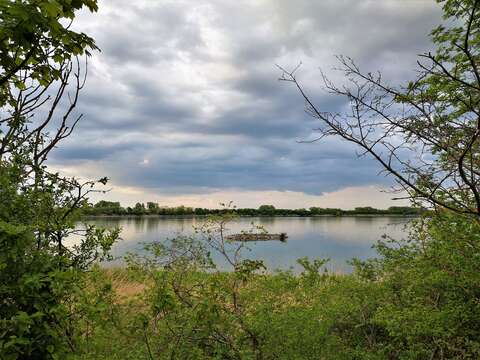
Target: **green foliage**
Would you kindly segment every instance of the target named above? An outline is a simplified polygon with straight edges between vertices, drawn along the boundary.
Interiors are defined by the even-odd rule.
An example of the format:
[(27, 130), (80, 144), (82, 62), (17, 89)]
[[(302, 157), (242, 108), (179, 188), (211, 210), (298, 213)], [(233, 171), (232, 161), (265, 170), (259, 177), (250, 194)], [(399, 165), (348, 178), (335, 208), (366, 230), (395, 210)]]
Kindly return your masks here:
[[(36, 80), (42, 85), (46, 85), (59, 78), (63, 74), (58, 66), (69, 60), (72, 56), (76, 56), (97, 48), (93, 39), (83, 33), (79, 33), (70, 29), (70, 25), (75, 16), (75, 12), (85, 7), (90, 11), (97, 11), (97, 0), (30, 0), (24, 1), (0, 0), (0, 15), (2, 20), (0, 28), (0, 68), (2, 69), (0, 77), (0, 106), (5, 105), (7, 101), (15, 101), (7, 94), (14, 88), (21, 90), (25, 89), (29, 80)], [(21, 70), (28, 70), (29, 74), (27, 79), (20, 74)]]
[[(75, 325), (82, 315), (79, 296), (84, 285), (84, 272), (95, 262), (108, 258), (108, 251), (118, 237), (119, 231), (98, 229), (88, 225), (84, 230), (75, 229), (80, 216), (79, 209), (87, 204), (87, 194), (95, 190), (96, 182), (81, 182), (50, 172), (44, 163), (50, 151), (58, 145), (59, 141), (69, 136), (79, 118), (72, 124), (67, 124), (68, 117), (75, 106), (82, 84), (78, 72), (72, 73), (73, 63), (79, 64), (78, 56), (95, 48), (94, 41), (85, 34), (72, 31), (69, 25), (76, 11), (85, 6), (92, 11), (96, 10), (96, 0), (13, 1), (0, 0), (0, 105), (2, 112), (0, 135), (0, 359), (58, 359), (68, 352), (76, 351), (78, 336)], [(53, 117), (58, 115), (55, 110), (66, 90), (72, 74), (76, 84), (75, 92), (69, 95), (69, 105), (56, 131), (51, 131)], [(58, 92), (52, 96), (49, 91), (56, 87)], [(104, 184), (107, 179), (100, 179), (99, 183)], [(43, 117), (39, 123), (36, 116)]]
[(54, 328), (55, 318), (61, 314), (60, 304), (51, 304), (55, 297), (54, 293), (60, 293), (66, 290), (57, 287), (55, 283), (58, 275), (55, 271), (56, 267), (50, 262), (44, 260), (49, 257), (40, 252), (34, 255), (29, 251), (25, 255), (25, 250), (35, 248), (35, 240), (33, 235), (26, 227), (0, 222), (0, 297), (2, 301), (0, 305), (0, 345), (1, 353), (8, 359), (16, 359), (19, 354), (28, 357), (46, 358), (49, 353), (55, 353), (60, 345)]
[[(107, 308), (111, 315), (96, 315), (89, 321), (90, 341), (74, 358), (133, 359), (140, 357), (151, 359), (428, 359), (477, 359), (480, 355), (480, 287), (480, 224), (474, 219), (450, 213), (441, 213), (433, 217), (424, 217), (412, 225), (410, 237), (400, 242), (387, 238), (378, 243), (379, 257), (368, 261), (354, 260), (355, 272), (349, 275), (336, 275), (325, 271), (326, 260), (299, 259), (304, 270), (297, 274), (290, 271), (266, 273), (262, 262), (238, 258), (230, 272), (218, 271), (211, 261), (208, 244), (189, 237), (180, 237), (167, 244), (153, 244), (148, 247), (150, 254), (129, 258), (130, 270), (120, 270), (132, 281), (145, 285), (145, 290), (118, 306), (120, 293), (114, 294)], [(208, 227), (204, 239), (210, 239), (218, 234), (213, 227)], [(220, 247), (220, 253), (231, 254)], [(216, 218), (213, 224), (222, 225)], [(102, 279), (95, 288), (102, 287)]]
[[(413, 117), (409, 125), (407, 134), (411, 143), (414, 134), (421, 134), (420, 138), (428, 147), (435, 160), (429, 167), (428, 171), (417, 171), (417, 189), (414, 193), (425, 192), (437, 198), (438, 204), (455, 211), (480, 215), (480, 193), (478, 189), (479, 143), (480, 65), (480, 2), (476, 0), (436, 0), (442, 6), (445, 23), (435, 28), (430, 34), (435, 47), (435, 52), (422, 55), (425, 64), (420, 63), (421, 76), (416, 81), (409, 84), (404, 94), (398, 94), (395, 100), (403, 105), (413, 105), (418, 109), (428, 109), (428, 122), (421, 116)], [(455, 179), (447, 185), (438, 179)], [(453, 183), (462, 184), (454, 187)]]
[(399, 244), (389, 240), (379, 243), (378, 250), (383, 257), (378, 260), (371, 260), (359, 268), (362, 272), (367, 266), (370, 276), (365, 277), (371, 281), (373, 273), (381, 283), (386, 301), (381, 304), (374, 316), (375, 322), (385, 328), (391, 336), (388, 346), (396, 351), (400, 357), (408, 359), (437, 358), (477, 358), (480, 354), (480, 325), (480, 307), (477, 300), (480, 295), (480, 261), (480, 224), (477, 220), (448, 213), (442, 213), (430, 219), (419, 220), (409, 242)]
[(346, 210), (335, 208), (328, 208), (312, 207), (309, 209), (282, 209), (276, 208), (271, 205), (262, 205), (258, 209), (246, 208), (225, 209), (221, 208), (217, 209), (193, 208), (183, 206), (173, 207), (161, 207), (156, 203), (152, 202), (148, 202), (146, 207), (143, 203), (137, 203), (134, 208), (124, 208), (117, 202), (101, 201), (93, 205), (87, 205), (82, 209), (85, 216), (110, 215), (165, 215), (174, 216), (195, 215), (199, 216), (220, 215), (232, 211), (241, 216), (298, 216), (302, 217), (311, 216), (320, 216), (327, 215), (331, 216), (354, 215), (410, 215), (414, 216), (422, 213), (426, 210), (416, 207), (407, 207), (393, 206), (387, 209), (377, 209), (370, 207), (360, 207), (353, 210)]
[[(76, 309), (72, 303), (76, 293), (80, 288), (80, 272), (88, 268), (94, 261), (105, 258), (109, 249), (118, 236), (118, 230), (108, 231), (91, 227), (86, 228), (78, 242), (67, 247), (64, 241), (74, 231), (77, 215), (73, 210), (68, 190), (74, 189), (61, 179), (53, 180), (48, 176), (44, 177), (41, 186), (28, 185), (17, 177), (17, 168), (3, 161), (0, 182), (5, 185), (0, 191), (0, 198), (9, 200), (0, 204), (0, 300), (0, 352), (5, 359), (40, 359), (53, 357), (75, 348), (75, 329), (70, 319)], [(10, 211), (10, 206), (15, 206), (15, 211)]]
[(274, 215), (275, 211), (275, 207), (272, 205), (261, 205), (258, 209), (259, 213), (263, 215)]

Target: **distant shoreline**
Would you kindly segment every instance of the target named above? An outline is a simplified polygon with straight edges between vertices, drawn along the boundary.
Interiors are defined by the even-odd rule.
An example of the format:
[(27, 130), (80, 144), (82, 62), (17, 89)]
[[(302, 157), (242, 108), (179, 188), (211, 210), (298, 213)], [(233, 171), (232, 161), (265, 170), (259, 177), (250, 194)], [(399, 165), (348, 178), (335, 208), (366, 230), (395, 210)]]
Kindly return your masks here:
[[(303, 216), (299, 215), (238, 215), (239, 218), (316, 218), (337, 217), (335, 218), (344, 217), (386, 217), (409, 218), (416, 218), (420, 216), (420, 214), (398, 214), (393, 213), (389, 214), (338, 214), (340, 215), (333, 214), (311, 215), (307, 215)], [(193, 214), (183, 215), (173, 215), (151, 214), (114, 214), (110, 215), (106, 214), (101, 214), (97, 215), (84, 215), (83, 219), (106, 218), (206, 218), (210, 216), (214, 216), (216, 214), (198, 215)]]
[(229, 207), (213, 209), (203, 208), (197, 208), (181, 206), (173, 207), (162, 207), (157, 203), (152, 202), (142, 203), (138, 203), (133, 207), (122, 207), (119, 202), (100, 201), (94, 205), (90, 205), (83, 209), (82, 215), (95, 217), (102, 216), (133, 216), (137, 217), (144, 216), (189, 217), (201, 217), (231, 214), (235, 214), (241, 217), (332, 217), (347, 216), (351, 217), (368, 216), (417, 216), (427, 211), (427, 209), (402, 206), (392, 206), (386, 209), (379, 209), (368, 206), (351, 209), (329, 208), (316, 207), (291, 209), (285, 208), (277, 208), (272, 205), (262, 205), (257, 208), (241, 208)]

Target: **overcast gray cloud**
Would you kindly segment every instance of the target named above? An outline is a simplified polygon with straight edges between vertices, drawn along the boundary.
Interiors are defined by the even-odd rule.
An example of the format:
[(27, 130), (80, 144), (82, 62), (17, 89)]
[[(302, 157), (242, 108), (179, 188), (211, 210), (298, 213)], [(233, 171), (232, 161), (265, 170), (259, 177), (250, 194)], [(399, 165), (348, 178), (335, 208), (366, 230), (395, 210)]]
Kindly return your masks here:
[(427, 33), (440, 21), (440, 10), (433, 0), (296, 0), (237, 0), (157, 1), (101, 0), (99, 14), (82, 13), (75, 27), (93, 36), (102, 50), (90, 63), (88, 83), (78, 107), (86, 116), (74, 136), (68, 139), (51, 160), (56, 167), (68, 166), (82, 176), (110, 176), (115, 185), (173, 194), (182, 194), (233, 189), (239, 190), (290, 191), (313, 194), (335, 191), (346, 187), (389, 183), (388, 179), (378, 175), (379, 167), (370, 159), (357, 160), (353, 147), (336, 139), (314, 144), (299, 144), (299, 140), (309, 139), (317, 123), (304, 113), (302, 101), (292, 87), (278, 81), (279, 72), (275, 64), (291, 67), (302, 61), (299, 77), (320, 108), (333, 111), (345, 105), (342, 99), (331, 97), (320, 88), (319, 66), (335, 80), (342, 81), (338, 73), (327, 71), (335, 64), (334, 54), (351, 55), (366, 70), (380, 70), (393, 82), (405, 81), (412, 75), (417, 54), (431, 48)]

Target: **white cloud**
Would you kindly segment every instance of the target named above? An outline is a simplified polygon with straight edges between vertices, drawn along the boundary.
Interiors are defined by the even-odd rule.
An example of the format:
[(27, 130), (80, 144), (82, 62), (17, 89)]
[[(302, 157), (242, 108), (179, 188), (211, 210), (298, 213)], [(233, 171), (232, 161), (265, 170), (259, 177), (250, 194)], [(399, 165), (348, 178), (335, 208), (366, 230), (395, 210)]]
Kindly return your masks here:
[[(74, 27), (93, 36), (102, 50), (91, 61), (87, 89), (82, 95), (79, 109), (85, 113), (85, 119), (71, 138), (65, 142), (51, 160), (52, 164), (83, 178), (109, 176), (117, 189), (138, 189), (135, 195), (168, 194), (169, 201), (198, 201), (189, 194), (205, 193), (200, 202), (212, 197), (214, 203), (235, 188), (231, 196), (254, 203), (274, 200), (286, 207), (301, 207), (321, 199), (347, 207), (370, 200), (370, 205), (383, 206), (388, 199), (382, 195), (362, 196), (370, 191), (358, 192), (344, 189), (369, 189), (370, 184), (387, 185), (389, 181), (377, 175), (379, 168), (373, 161), (355, 159), (353, 147), (335, 139), (311, 145), (298, 144), (297, 140), (308, 139), (316, 123), (303, 113), (303, 103), (294, 89), (277, 81), (279, 73), (274, 64), (294, 66), (301, 60), (304, 64), (299, 75), (317, 104), (324, 110), (339, 109), (344, 103), (327, 95), (320, 87), (319, 66), (328, 71), (332, 65), (335, 54), (351, 55), (369, 70), (381, 69), (393, 82), (408, 80), (418, 52), (430, 47), (427, 33), (440, 19), (438, 7), (433, 0), (384, 0), (380, 1), (334, 0), (315, 1), (265, 0), (198, 0), (158, 1), (100, 0), (98, 14), (82, 13)], [(108, 197), (124, 196), (121, 190), (110, 193)], [(343, 81), (336, 72), (328, 72), (333, 79)]]

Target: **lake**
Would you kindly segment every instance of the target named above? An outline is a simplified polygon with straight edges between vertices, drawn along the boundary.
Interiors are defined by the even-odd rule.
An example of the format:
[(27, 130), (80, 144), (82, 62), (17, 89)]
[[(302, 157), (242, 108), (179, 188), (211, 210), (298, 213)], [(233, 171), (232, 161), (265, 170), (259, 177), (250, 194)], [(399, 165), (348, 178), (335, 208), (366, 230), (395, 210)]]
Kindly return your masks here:
[[(411, 219), (407, 217), (371, 216), (358, 216), (356, 217), (278, 217), (240, 218), (229, 224), (228, 228), (234, 233), (251, 228), (251, 222), (263, 226), (269, 233), (288, 233), (288, 239), (285, 243), (278, 241), (248, 243), (249, 251), (245, 253), (250, 259), (263, 259), (269, 270), (291, 268), (298, 270), (297, 259), (306, 256), (310, 258), (331, 258), (328, 269), (339, 272), (348, 272), (352, 269), (347, 264), (348, 260), (354, 257), (364, 259), (375, 256), (375, 251), (372, 246), (384, 233), (398, 239), (406, 236), (407, 232), (406, 226)], [(142, 243), (148, 242), (159, 241), (174, 237), (179, 234), (193, 235), (193, 227), (201, 224), (204, 218), (147, 216), (143, 217), (100, 217), (87, 220), (88, 223), (104, 227), (122, 227), (121, 239), (112, 250), (113, 255), (118, 258), (113, 264), (121, 263), (120, 258), (128, 252), (137, 252), (142, 250)]]

